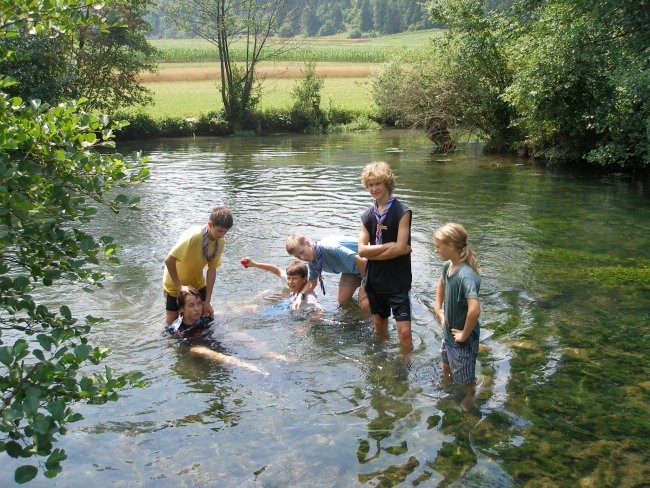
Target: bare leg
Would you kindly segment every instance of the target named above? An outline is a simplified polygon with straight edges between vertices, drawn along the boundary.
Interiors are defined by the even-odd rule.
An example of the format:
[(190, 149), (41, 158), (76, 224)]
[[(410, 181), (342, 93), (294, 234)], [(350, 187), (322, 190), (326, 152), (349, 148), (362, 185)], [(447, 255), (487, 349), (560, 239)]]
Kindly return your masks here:
[(373, 319), (375, 333), (380, 337), (384, 339), (387, 335), (388, 327), (388, 318), (383, 318), (379, 315), (373, 313)]
[(218, 352), (204, 346), (194, 346), (189, 349), (191, 353), (205, 358), (215, 362), (233, 365), (266, 375), (269, 375), (267, 373), (252, 364)]
[(361, 280), (359, 276), (348, 273), (342, 273), (340, 277), (339, 283), (338, 294), (338, 303), (342, 306), (347, 305), (351, 300), (356, 290), (361, 284)]
[(442, 363), (443, 376), (440, 383), (440, 388), (445, 388), (452, 384), (453, 380), (452, 381), (451, 369), (448, 363)]
[(411, 321), (400, 321), (396, 322), (396, 326), (401, 345), (402, 352), (411, 352), (413, 349), (412, 335), (411, 328)]
[(366, 289), (362, 286), (359, 287), (358, 299), (359, 305), (361, 310), (365, 312), (370, 312), (370, 305), (365, 290)]
[(463, 411), (468, 412), (473, 409), (476, 403), (474, 395), (475, 395), (475, 388), (473, 384), (465, 385), (465, 395), (462, 401), (461, 400), (460, 406)]
[(356, 289), (355, 287), (346, 285), (340, 284), (338, 290), (338, 296), (337, 298), (339, 305), (343, 306), (347, 305), (350, 301)]

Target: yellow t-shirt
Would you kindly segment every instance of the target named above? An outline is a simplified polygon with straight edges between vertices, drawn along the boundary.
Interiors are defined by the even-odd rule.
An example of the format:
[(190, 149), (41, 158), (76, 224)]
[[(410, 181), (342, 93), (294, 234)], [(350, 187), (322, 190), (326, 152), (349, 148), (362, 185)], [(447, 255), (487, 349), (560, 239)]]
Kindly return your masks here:
[[(208, 261), (203, 254), (203, 226), (193, 226), (185, 231), (180, 237), (168, 254), (177, 259), (176, 266), (180, 280), (183, 285), (194, 287), (198, 290), (206, 286), (205, 277), (203, 271), (206, 265), (211, 269), (215, 269), (221, 265), (221, 258), (225, 243), (225, 239), (221, 237), (218, 241), (218, 247), (216, 255), (212, 260)], [(164, 267), (163, 286), (165, 292), (172, 296), (177, 296), (178, 292), (170, 276), (166, 266)], [(208, 256), (213, 253), (217, 241), (208, 240)]]

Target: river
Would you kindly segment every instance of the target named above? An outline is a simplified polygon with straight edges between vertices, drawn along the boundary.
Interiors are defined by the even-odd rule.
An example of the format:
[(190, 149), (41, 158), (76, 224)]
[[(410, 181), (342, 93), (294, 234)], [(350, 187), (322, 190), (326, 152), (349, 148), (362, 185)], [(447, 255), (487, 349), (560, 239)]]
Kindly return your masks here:
[[(141, 148), (150, 159), (151, 179), (130, 191), (141, 196), (140, 212), (101, 213), (90, 228), (95, 233), (113, 235), (124, 247), (105, 287), (91, 294), (63, 285), (47, 299), (66, 304), (79, 316), (90, 314), (109, 319), (91, 330), (90, 342), (113, 350), (105, 363), (119, 371), (143, 371), (147, 386), (123, 392), (119, 401), (99, 406), (79, 406), (85, 420), (75, 423), (54, 447), (65, 448), (68, 458), (54, 481), (38, 476), (29, 486), (217, 486), (221, 487), (486, 486), (648, 486), (650, 430), (650, 344), (648, 330), (650, 310), (650, 194), (648, 181), (619, 175), (589, 176), (543, 167), (529, 160), (483, 154), (471, 143), (452, 155), (435, 154), (427, 140), (416, 132), (390, 131), (350, 135), (183, 139), (139, 143), (122, 149)], [(285, 237), (297, 231), (315, 240), (333, 233), (357, 238), (361, 212), (373, 202), (359, 181), (362, 166), (377, 159), (389, 162), (397, 177), (395, 195), (412, 207), (413, 319), (414, 352), (402, 355), (393, 322), (387, 341), (376, 339), (369, 319), (354, 306), (342, 309), (336, 302), (337, 276), (325, 275), (327, 295), (319, 297), (325, 313), (318, 319), (281, 308), (276, 279), (263, 271), (243, 268), (238, 260), (245, 256), (284, 267), (291, 260), (284, 248)], [(198, 359), (162, 333), (164, 315), (161, 286), (164, 256), (188, 224), (205, 224), (212, 206), (229, 206), (236, 222), (228, 234), (213, 301), (217, 314), (215, 334), (222, 351), (253, 364), (266, 374)], [(458, 390), (440, 387), (440, 328), (433, 315), (434, 293), (442, 264), (432, 245), (433, 230), (449, 220), (464, 224), (482, 267), (480, 343), (475, 410), (461, 410)]]

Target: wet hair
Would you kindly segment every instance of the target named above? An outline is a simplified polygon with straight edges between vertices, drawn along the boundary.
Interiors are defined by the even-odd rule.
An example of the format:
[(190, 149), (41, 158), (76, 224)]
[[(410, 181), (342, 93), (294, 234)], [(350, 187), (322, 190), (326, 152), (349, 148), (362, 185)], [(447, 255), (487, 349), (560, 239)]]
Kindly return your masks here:
[(308, 269), (307, 265), (303, 262), (298, 260), (294, 260), (287, 266), (286, 271), (287, 276), (293, 276), (298, 275), (306, 279), (308, 276)]
[(225, 207), (214, 207), (211, 212), (209, 219), (213, 226), (219, 226), (224, 228), (229, 229), (233, 226), (233, 217), (231, 211)]
[(361, 183), (367, 188), (370, 182), (377, 182), (375, 181), (383, 182), (387, 187), (389, 194), (392, 194), (395, 186), (395, 176), (389, 166), (384, 162), (374, 162), (366, 165), (363, 169), (361, 175)]
[(300, 234), (294, 234), (289, 236), (286, 240), (285, 244), (287, 252), (291, 255), (293, 255), (298, 252), (301, 247), (305, 245), (307, 240), (306, 237)]
[(187, 297), (192, 296), (201, 299), (201, 296), (199, 291), (192, 287), (189, 287), (180, 291), (177, 298), (177, 303), (180, 311), (184, 308)]
[(433, 236), (436, 241), (452, 244), (454, 248), (458, 250), (460, 255), (460, 261), (467, 264), (473, 268), (476, 273), (480, 273), (480, 266), (478, 262), (478, 258), (469, 245), (468, 241), (469, 237), (467, 232), (461, 224), (450, 222), (437, 229)]

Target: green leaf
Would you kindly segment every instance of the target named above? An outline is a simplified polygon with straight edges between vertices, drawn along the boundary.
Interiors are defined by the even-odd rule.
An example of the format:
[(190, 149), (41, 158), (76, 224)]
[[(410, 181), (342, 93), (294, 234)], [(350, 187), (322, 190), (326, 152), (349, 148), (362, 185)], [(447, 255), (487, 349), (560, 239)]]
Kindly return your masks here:
[(87, 344), (81, 344), (74, 349), (74, 351), (78, 358), (82, 360), (84, 360), (88, 359), (91, 349)]
[(50, 351), (53, 343), (52, 339), (50, 336), (43, 334), (38, 334), (36, 338), (41, 346), (44, 350)]
[(67, 460), (67, 455), (64, 450), (60, 449), (54, 449), (46, 461), (45, 465), (47, 469), (52, 469), (56, 467), (62, 461)]
[(12, 441), (7, 442), (5, 446), (5, 450), (9, 456), (13, 458), (19, 458), (22, 452), (22, 447), (17, 442), (12, 440)]
[(70, 310), (66, 305), (62, 305), (59, 310), (61, 315), (65, 318), (69, 320), (73, 319), (72, 318), (72, 315)]
[(35, 466), (27, 465), (23, 465), (16, 469), (14, 479), (17, 483), (22, 484), (28, 482), (32, 480), (37, 476), (38, 470)]
[(84, 418), (82, 414), (78, 413), (75, 413), (67, 417), (66, 421), (69, 422), (76, 422), (81, 420)]
[(7, 346), (4, 346), (0, 347), (0, 362), (6, 366), (8, 367), (12, 364), (13, 360), (14, 357), (12, 352), (12, 348), (11, 348)]
[(24, 276), (17, 276), (13, 281), (13, 285), (14, 289), (18, 292), (22, 292), (26, 290), (30, 283), (30, 279)]
[(64, 417), (66, 405), (63, 400), (59, 400), (49, 403), (46, 407), (47, 411), (51, 414), (53, 419), (58, 421), (62, 421)]
[(23, 399), (23, 410), (26, 415), (32, 415), (37, 412), (40, 405), (40, 401), (38, 397), (30, 396)]
[(85, 392), (90, 392), (94, 390), (93, 381), (88, 377), (84, 377), (80, 380), (79, 385), (80, 389)]
[(17, 360), (21, 359), (26, 356), (28, 347), (28, 342), (24, 339), (19, 339), (14, 343), (13, 350), (13, 354), (16, 359)]

